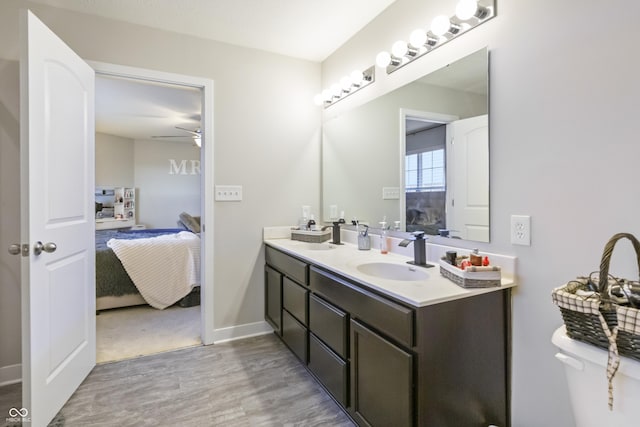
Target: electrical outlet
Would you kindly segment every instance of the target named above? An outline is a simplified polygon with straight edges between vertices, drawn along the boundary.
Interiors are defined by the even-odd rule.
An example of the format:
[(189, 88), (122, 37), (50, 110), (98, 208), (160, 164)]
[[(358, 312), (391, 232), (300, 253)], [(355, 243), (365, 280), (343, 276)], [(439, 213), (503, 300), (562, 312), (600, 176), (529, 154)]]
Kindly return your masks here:
[(518, 245), (531, 246), (531, 225), (530, 216), (526, 215), (511, 215), (511, 243), (514, 245)]

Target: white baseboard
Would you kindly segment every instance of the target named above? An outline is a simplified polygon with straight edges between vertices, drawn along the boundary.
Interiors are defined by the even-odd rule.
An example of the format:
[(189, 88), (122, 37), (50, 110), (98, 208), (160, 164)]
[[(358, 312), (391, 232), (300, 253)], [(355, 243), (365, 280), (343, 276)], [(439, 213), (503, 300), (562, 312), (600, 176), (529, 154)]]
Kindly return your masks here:
[(22, 370), (21, 364), (16, 364), (0, 367), (0, 386), (3, 386), (21, 382)]
[(273, 332), (273, 328), (265, 321), (262, 321), (253, 323), (234, 326), (225, 328), (217, 329), (214, 332), (214, 344), (219, 344), (225, 342), (267, 334)]

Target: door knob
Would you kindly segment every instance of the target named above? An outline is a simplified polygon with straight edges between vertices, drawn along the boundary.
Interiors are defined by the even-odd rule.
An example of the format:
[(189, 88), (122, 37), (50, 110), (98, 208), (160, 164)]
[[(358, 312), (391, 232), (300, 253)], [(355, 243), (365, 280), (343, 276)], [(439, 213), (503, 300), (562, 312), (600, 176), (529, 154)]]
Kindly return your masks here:
[(12, 255), (17, 255), (21, 254), (22, 250), (22, 246), (19, 244), (14, 244), (16, 243), (9, 245), (8, 252)]
[(39, 241), (35, 243), (34, 248), (34, 254), (36, 255), (40, 255), (43, 251), (48, 253), (52, 253), (56, 251), (57, 247), (57, 245), (56, 244), (52, 242), (48, 242), (44, 244), (40, 241)]

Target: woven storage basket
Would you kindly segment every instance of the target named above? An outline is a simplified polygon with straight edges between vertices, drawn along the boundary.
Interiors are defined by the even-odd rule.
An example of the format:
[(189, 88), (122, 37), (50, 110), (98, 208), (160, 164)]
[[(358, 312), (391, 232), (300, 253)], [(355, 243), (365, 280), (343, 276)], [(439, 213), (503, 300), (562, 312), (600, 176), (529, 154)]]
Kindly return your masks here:
[[(619, 307), (610, 295), (610, 285), (620, 282), (609, 275), (609, 269), (612, 252), (617, 241), (624, 238), (629, 239), (634, 247), (639, 268), (640, 268), (640, 242), (632, 235), (628, 233), (618, 233), (611, 238), (605, 246), (602, 257), (597, 281), (590, 278), (579, 278), (553, 290), (552, 297), (554, 302), (560, 309), (567, 331), (567, 335), (571, 338), (592, 344), (603, 349), (609, 349), (610, 343), (608, 338), (618, 323), (619, 314), (617, 309), (629, 307)], [(634, 336), (630, 329), (618, 332), (618, 350), (620, 354), (640, 359), (638, 351), (640, 344), (640, 336)], [(585, 297), (577, 295), (578, 290), (597, 291), (591, 296)]]
[(331, 231), (332, 230), (328, 229), (324, 231), (315, 231), (295, 230), (291, 230), (291, 239), (310, 243), (321, 243), (326, 241), (331, 238)]
[(499, 267), (468, 267), (464, 270), (454, 266), (445, 261), (441, 260), (440, 263), (440, 274), (462, 287), (467, 288), (477, 288), (496, 287), (501, 285), (501, 271)]
[(616, 309), (618, 326), (617, 327), (617, 336), (616, 340), (618, 348), (619, 354), (633, 358), (640, 361), (640, 310), (635, 308), (629, 307), (617, 306)]

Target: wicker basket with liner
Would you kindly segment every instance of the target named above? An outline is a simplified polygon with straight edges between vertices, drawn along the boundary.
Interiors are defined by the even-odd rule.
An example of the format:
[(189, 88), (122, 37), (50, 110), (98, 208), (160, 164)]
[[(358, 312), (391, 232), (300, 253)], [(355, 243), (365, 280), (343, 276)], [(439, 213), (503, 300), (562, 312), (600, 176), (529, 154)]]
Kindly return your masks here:
[(322, 231), (299, 230), (291, 229), (291, 239), (310, 243), (321, 243), (331, 239), (331, 234), (333, 232), (329, 229)]
[[(604, 349), (611, 349), (611, 345), (617, 341), (617, 350), (620, 354), (640, 360), (640, 316), (638, 309), (626, 306), (626, 298), (621, 299), (611, 294), (611, 287), (619, 285), (622, 290), (629, 281), (608, 275), (612, 253), (616, 243), (620, 240), (625, 238), (631, 241), (636, 254), (636, 259), (640, 270), (640, 242), (630, 233), (618, 233), (612, 237), (605, 246), (602, 257), (599, 272), (593, 274), (589, 277), (580, 277), (552, 291), (552, 299), (559, 308), (569, 337), (578, 340), (583, 341)], [(616, 329), (621, 317), (624, 323), (620, 329)], [(593, 278), (597, 273), (598, 279)]]
[(591, 277), (587, 278), (582, 277), (552, 291), (552, 300), (560, 308), (568, 336), (574, 339), (589, 343), (608, 350), (607, 372), (608, 386), (608, 401), (609, 409), (613, 410), (613, 379), (620, 363), (619, 354), (640, 360), (640, 310), (628, 306), (629, 298), (619, 299), (611, 293), (614, 286), (624, 290), (629, 281), (609, 276), (609, 268), (613, 249), (617, 241), (624, 238), (630, 240), (635, 251), (637, 263), (640, 271), (640, 242), (630, 233), (618, 233), (612, 237), (605, 246), (602, 257), (597, 281)]
[(468, 267), (464, 270), (451, 264), (444, 260), (440, 260), (440, 271), (441, 275), (447, 278), (463, 288), (477, 288), (496, 287), (501, 285), (501, 271), (500, 267), (494, 266), (474, 266)]

